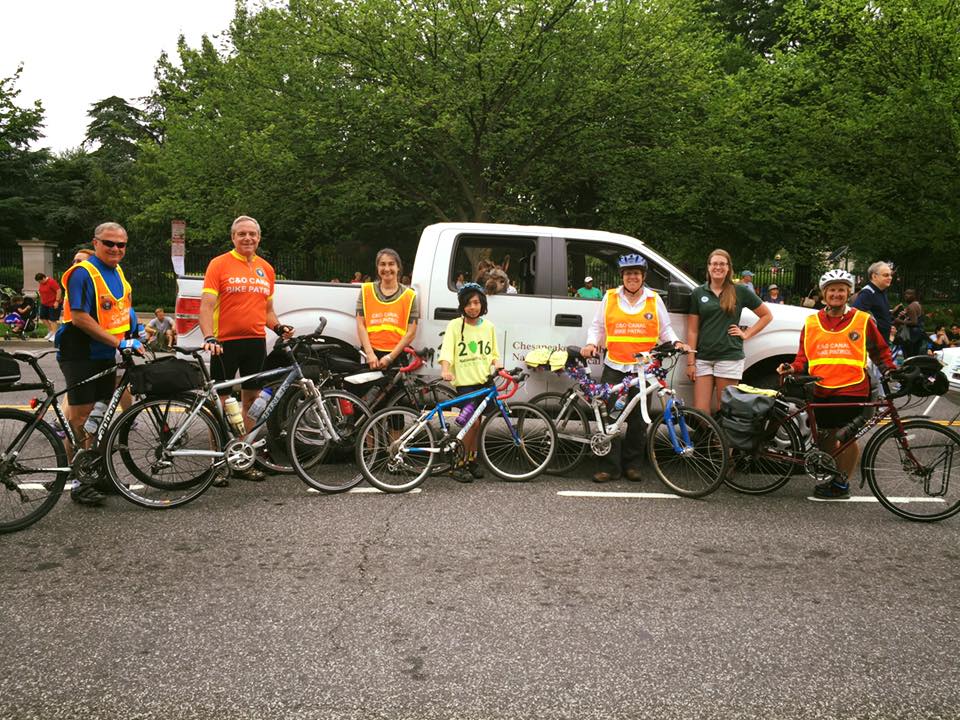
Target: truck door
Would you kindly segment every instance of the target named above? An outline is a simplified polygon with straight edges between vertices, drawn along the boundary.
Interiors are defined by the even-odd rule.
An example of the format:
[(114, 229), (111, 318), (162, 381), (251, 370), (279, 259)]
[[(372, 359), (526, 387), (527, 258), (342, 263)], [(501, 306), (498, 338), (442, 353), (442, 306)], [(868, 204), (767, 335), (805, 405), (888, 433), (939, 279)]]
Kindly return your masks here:
[(488, 317), (496, 327), (500, 353), (504, 366), (510, 368), (520, 365), (526, 352), (538, 344), (553, 344), (550, 319), (551, 310), (549, 260), (551, 238), (519, 233), (465, 230), (454, 227), (443, 230), (440, 240), (441, 248), (452, 242), (450, 255), (438, 253), (437, 261), (448, 258), (448, 267), (434, 267), (432, 274), (429, 323), (423, 323), (422, 343), (439, 347), (441, 340), (438, 335), (451, 319), (459, 316), (456, 290), (465, 282), (475, 281), (486, 286), (488, 298)]

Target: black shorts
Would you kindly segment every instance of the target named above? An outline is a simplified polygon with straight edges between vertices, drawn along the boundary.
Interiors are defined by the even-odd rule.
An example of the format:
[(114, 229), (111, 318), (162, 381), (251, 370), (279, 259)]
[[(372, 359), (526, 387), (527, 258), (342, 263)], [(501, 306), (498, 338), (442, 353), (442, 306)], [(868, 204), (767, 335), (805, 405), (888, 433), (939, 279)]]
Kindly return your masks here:
[(61, 307), (40, 305), (38, 313), (39, 320), (59, 321), (61, 312)]
[(112, 360), (60, 360), (60, 366), (66, 384), (68, 388), (110, 368), (115, 371), (97, 379), (68, 390), (67, 397), (71, 406), (92, 404), (98, 401), (108, 402), (116, 387), (116, 362)]
[[(453, 387), (457, 395), (463, 395), (492, 387), (493, 383), (486, 383), (484, 384), (457, 386)], [(466, 403), (473, 403), (474, 407), (484, 400), (483, 396), (476, 397), (453, 406), (462, 408)], [(491, 408), (496, 408), (495, 404), (491, 402), (486, 407), (486, 412), (490, 412)]]
[[(266, 356), (266, 338), (244, 338), (234, 340), (227, 340), (222, 343), (223, 351), (221, 355), (213, 356), (210, 363), (211, 376), (215, 381), (220, 382), (231, 379), (237, 376), (238, 370), (241, 377), (261, 372)], [(243, 390), (259, 390), (262, 386), (262, 381), (254, 379), (240, 384)], [(230, 394), (231, 388), (224, 388), (219, 391), (220, 396)]]
[[(863, 413), (869, 412), (872, 414), (873, 408), (852, 406), (831, 408), (827, 407), (815, 407), (815, 416), (818, 429), (835, 429), (843, 427), (851, 422)], [(817, 404), (824, 403), (836, 403), (865, 402), (869, 400), (869, 396), (830, 396), (832, 397), (816, 398), (812, 401)]]

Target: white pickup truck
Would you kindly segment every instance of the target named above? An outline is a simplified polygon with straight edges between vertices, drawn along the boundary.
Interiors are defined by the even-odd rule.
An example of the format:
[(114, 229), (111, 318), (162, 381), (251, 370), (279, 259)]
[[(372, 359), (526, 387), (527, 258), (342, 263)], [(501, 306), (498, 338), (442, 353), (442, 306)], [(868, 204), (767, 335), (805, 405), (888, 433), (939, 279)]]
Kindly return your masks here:
[[(438, 347), (447, 322), (457, 315), (456, 279), (461, 272), (469, 279), (481, 260), (490, 260), (503, 266), (518, 293), (489, 296), (489, 316), (497, 328), (503, 360), (506, 367), (520, 365), (528, 351), (539, 346), (560, 347), (585, 344), (587, 329), (599, 307), (598, 301), (570, 296), (569, 288), (580, 288), (586, 275), (594, 278), (595, 287), (613, 287), (619, 284), (617, 257), (630, 252), (642, 254), (650, 264), (645, 283), (663, 296), (677, 334), (684, 338), (690, 293), (697, 283), (653, 249), (633, 237), (601, 231), (501, 224), (441, 223), (424, 228), (411, 270), (407, 267), (420, 302), (420, 319), (416, 347)], [(298, 332), (313, 331), (321, 314), (328, 319), (325, 333), (359, 347), (354, 316), (360, 286), (304, 280), (279, 280), (276, 285), (274, 307), (282, 323), (294, 326)], [(764, 331), (745, 343), (746, 361), (745, 382), (761, 385), (772, 383), (777, 365), (794, 357), (804, 317), (814, 311), (795, 306), (769, 305), (774, 318)], [(202, 285), (201, 277), (179, 277), (175, 320), (182, 347), (198, 347), (202, 341), (197, 321)], [(567, 381), (549, 373), (535, 373), (522, 389), (527, 397)], [(679, 392), (689, 398), (691, 387), (679, 363), (673, 377)], [(740, 323), (747, 327), (758, 320), (750, 310), (744, 310)], [(425, 373), (439, 375), (439, 368), (426, 366)]]

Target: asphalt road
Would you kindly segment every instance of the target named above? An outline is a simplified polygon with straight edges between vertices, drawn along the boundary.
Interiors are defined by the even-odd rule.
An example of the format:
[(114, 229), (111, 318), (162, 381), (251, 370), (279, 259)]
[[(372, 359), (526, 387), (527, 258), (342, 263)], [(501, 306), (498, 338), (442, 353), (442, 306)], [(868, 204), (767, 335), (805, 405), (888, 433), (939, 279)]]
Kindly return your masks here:
[[(147, 511), (111, 497), (104, 508), (77, 507), (65, 499), (32, 529), (0, 538), (0, 718), (957, 718), (960, 705), (960, 613), (955, 594), (960, 581), (960, 517), (933, 525), (904, 522), (874, 503), (824, 503), (808, 500), (811, 483), (796, 479), (775, 495), (747, 498), (724, 488), (703, 501), (666, 497), (656, 480), (596, 486), (585, 478), (543, 477), (532, 483), (510, 484), (487, 478), (469, 486), (432, 478), (416, 493), (394, 497), (366, 492), (321, 497), (292, 476), (257, 483), (237, 481), (173, 511)], [(599, 491), (597, 496), (560, 495), (561, 491)], [(616, 497), (615, 491), (652, 493), (642, 497)], [(329, 472), (353, 473), (345, 464)]]

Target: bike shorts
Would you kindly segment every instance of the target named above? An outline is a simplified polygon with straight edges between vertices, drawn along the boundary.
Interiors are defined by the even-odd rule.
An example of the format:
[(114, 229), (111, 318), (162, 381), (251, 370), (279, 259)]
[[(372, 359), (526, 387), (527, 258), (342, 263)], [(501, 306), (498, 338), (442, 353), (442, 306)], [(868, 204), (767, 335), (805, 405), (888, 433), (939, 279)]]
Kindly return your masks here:
[[(821, 407), (815, 408), (815, 416), (818, 429), (836, 429), (845, 426), (865, 412), (865, 407), (851, 406), (853, 407), (839, 407), (835, 408)], [(813, 402), (817, 404), (826, 403), (838, 403), (865, 402), (869, 400), (869, 396), (861, 396), (832, 396), (820, 398), (814, 398)]]
[[(236, 377), (238, 372), (242, 376), (258, 373), (262, 370), (266, 356), (266, 338), (243, 338), (222, 342), (223, 353), (212, 357), (210, 363), (211, 377), (217, 382), (225, 381)], [(262, 381), (255, 379), (241, 383), (241, 388), (245, 390), (259, 390), (262, 386)], [(230, 394), (231, 388), (223, 388), (218, 391), (221, 396)]]
[[(454, 389), (457, 395), (463, 395), (492, 387), (494, 383), (490, 383), (471, 385), (455, 386)], [(483, 401), (483, 397), (479, 396), (468, 400), (464, 401), (454, 406), (462, 409), (465, 404), (471, 403), (475, 406)], [(495, 404), (490, 402), (485, 409), (487, 413), (496, 408)]]
[[(116, 364), (114, 360), (105, 359), (91, 360), (60, 360), (59, 364), (68, 388), (67, 397), (71, 406), (88, 405), (99, 401), (108, 402), (116, 387)], [(71, 387), (103, 371), (111, 368), (115, 371), (97, 379), (75, 387)]]

